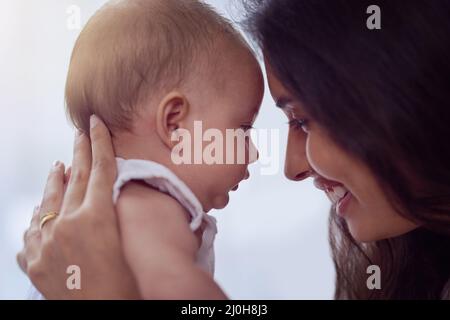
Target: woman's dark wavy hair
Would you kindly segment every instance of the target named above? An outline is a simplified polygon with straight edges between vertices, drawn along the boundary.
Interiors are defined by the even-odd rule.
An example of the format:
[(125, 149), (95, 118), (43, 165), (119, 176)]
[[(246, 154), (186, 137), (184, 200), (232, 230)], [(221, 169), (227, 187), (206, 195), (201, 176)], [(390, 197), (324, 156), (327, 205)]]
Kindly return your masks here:
[[(381, 0), (367, 2), (362, 0), (243, 0), (246, 11), (245, 28), (257, 43), (275, 72), (284, 84), (303, 104), (310, 117), (323, 127), (337, 144), (368, 166), (399, 213), (421, 225), (416, 230), (397, 237), (364, 244), (357, 243), (352, 237), (345, 222), (331, 210), (329, 232), (336, 272), (336, 299), (450, 299), (450, 0), (421, 1)], [(366, 283), (368, 276), (366, 268), (373, 263), (381, 267), (381, 290), (368, 290)], [(375, 3), (381, 8), (381, 30), (369, 30), (366, 25), (368, 6)]]

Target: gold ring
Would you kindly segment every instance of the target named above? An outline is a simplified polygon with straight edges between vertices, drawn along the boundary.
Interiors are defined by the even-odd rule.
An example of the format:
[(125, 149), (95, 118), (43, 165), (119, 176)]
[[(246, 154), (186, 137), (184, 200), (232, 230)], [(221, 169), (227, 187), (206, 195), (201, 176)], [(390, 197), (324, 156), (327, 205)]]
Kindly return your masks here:
[(58, 213), (54, 212), (49, 212), (45, 214), (44, 214), (40, 220), (40, 228), (42, 231), (43, 226), (49, 221), (57, 217), (58, 215)]

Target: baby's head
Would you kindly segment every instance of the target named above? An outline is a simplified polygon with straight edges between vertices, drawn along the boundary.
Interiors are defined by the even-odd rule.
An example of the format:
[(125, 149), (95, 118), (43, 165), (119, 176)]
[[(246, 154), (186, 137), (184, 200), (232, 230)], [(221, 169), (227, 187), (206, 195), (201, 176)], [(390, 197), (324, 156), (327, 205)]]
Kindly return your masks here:
[[(82, 31), (76, 43), (72, 54), (66, 86), (66, 103), (68, 115), (77, 128), (88, 133), (90, 115), (94, 113), (104, 121), (112, 133), (116, 155), (125, 158), (146, 159), (156, 161), (170, 168), (194, 191), (206, 211), (227, 205), (229, 191), (248, 175), (247, 165), (255, 159), (245, 155), (245, 161), (232, 164), (207, 164), (202, 156), (199, 164), (194, 164), (194, 153), (213, 149), (212, 154), (217, 159), (219, 153), (226, 162), (226, 129), (246, 129), (251, 127), (259, 110), (263, 93), (263, 79), (259, 64), (244, 40), (228, 21), (215, 12), (208, 6), (196, 0), (124, 0), (109, 2), (94, 15)], [(190, 152), (192, 164), (178, 164), (173, 161), (173, 150), (179, 148), (181, 140), (185, 147), (180, 154), (185, 159)], [(203, 135), (210, 128), (223, 134), (224, 141), (212, 146)], [(192, 144), (186, 144), (186, 134), (178, 141), (173, 139), (182, 132), (190, 132)], [(246, 153), (254, 147), (247, 137), (244, 142)], [(195, 127), (195, 121), (201, 121), (202, 133)]]

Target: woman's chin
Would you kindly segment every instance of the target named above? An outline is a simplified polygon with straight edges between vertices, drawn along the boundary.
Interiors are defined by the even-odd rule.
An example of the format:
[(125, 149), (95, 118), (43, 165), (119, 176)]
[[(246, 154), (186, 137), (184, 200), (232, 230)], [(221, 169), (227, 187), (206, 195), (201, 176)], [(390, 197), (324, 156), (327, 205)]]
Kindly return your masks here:
[(412, 231), (419, 226), (411, 224), (410, 225), (401, 227), (391, 226), (391, 229), (387, 226), (379, 227), (377, 228), (375, 223), (358, 223), (350, 221), (347, 221), (349, 231), (352, 236), (354, 240), (360, 243), (368, 243), (397, 237), (403, 235)]
[(363, 233), (356, 232), (354, 231), (350, 231), (350, 233), (355, 241), (359, 243), (368, 243), (379, 240), (381, 239), (379, 239), (370, 235)]
[(383, 237), (380, 238), (381, 235), (376, 232), (377, 231), (373, 229), (373, 226), (368, 228), (367, 225), (360, 222), (352, 221), (349, 218), (347, 221), (348, 228), (351, 235), (356, 242), (361, 243), (367, 243), (379, 240), (381, 240)]

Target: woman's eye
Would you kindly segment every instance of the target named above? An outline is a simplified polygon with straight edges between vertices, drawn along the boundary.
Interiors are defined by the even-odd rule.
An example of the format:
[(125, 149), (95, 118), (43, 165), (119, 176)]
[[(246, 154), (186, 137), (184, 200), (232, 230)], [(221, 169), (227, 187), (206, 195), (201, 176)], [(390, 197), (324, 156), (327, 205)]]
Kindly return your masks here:
[(297, 129), (302, 129), (303, 131), (308, 132), (308, 120), (306, 119), (291, 119), (288, 123), (290, 128)]

